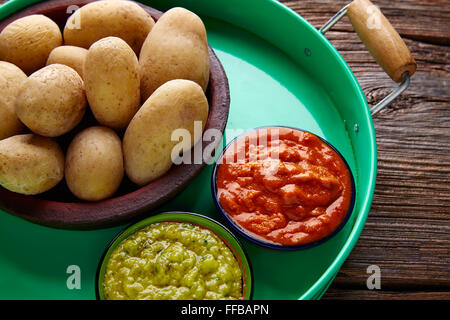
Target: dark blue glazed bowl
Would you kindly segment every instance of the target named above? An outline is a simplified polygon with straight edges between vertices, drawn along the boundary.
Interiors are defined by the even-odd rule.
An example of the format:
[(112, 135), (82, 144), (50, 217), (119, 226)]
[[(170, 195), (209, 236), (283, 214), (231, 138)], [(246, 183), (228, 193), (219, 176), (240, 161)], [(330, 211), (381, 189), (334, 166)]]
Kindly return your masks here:
[[(267, 248), (277, 250), (292, 251), (308, 249), (319, 245), (334, 237), (346, 224), (352, 214), (355, 203), (356, 195), (356, 191), (354, 177), (348, 163), (339, 151), (331, 144), (327, 141), (311, 132), (298, 128), (286, 126), (264, 126), (249, 130), (238, 136), (228, 143), (217, 159), (216, 163), (213, 170), (211, 184), (213, 199), (216, 206), (222, 216), (225, 220), (235, 232), (247, 240), (260, 246)], [(342, 159), (348, 170), (350, 176), (352, 192), (349, 208), (343, 220), (335, 230), (327, 236), (319, 240), (305, 244), (292, 246), (279, 244), (265, 240), (258, 236), (244, 229), (235, 222), (221, 206), (218, 197), (217, 182), (217, 173), (223, 157), (228, 148), (233, 145), (236, 140), (255, 130), (262, 129), (265, 128), (284, 128), (296, 130), (312, 134), (317, 137), (331, 148)]]

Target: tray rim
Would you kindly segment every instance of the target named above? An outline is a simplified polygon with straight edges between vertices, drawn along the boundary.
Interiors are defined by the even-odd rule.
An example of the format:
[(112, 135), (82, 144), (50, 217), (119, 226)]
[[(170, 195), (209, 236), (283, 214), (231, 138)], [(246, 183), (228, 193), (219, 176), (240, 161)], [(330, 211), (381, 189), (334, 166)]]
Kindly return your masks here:
[[(362, 200), (360, 204), (361, 208), (356, 217), (350, 233), (333, 261), (311, 287), (297, 299), (302, 300), (320, 299), (336, 276), (342, 265), (352, 250), (358, 240), (364, 226), (369, 213), (374, 194), (377, 171), (377, 151), (375, 131), (372, 119), (364, 93), (355, 76), (346, 62), (334, 46), (308, 21), (289, 7), (275, 0), (258, 0), (258, 5), (268, 7), (275, 11), (308, 27), (309, 31), (315, 34), (318, 41), (322, 42), (335, 57), (340, 64), (344, 67), (346, 74), (350, 79), (359, 94), (359, 99), (365, 107), (363, 111), (369, 127), (369, 132), (372, 154), (370, 165), (371, 170), (369, 178), (367, 182), (368, 188), (368, 192)], [(13, 13), (26, 7), (42, 1), (43, 0), (12, 0), (0, 6), (0, 20), (3, 20)], [(245, 0), (251, 5), (256, 3), (256, 0)], [(286, 51), (275, 44), (278, 49), (284, 52)], [(261, 38), (274, 45), (273, 43), (261, 36)], [(211, 16), (220, 19), (220, 12), (218, 16)], [(222, 19), (223, 20), (233, 24), (231, 21)], [(246, 30), (251, 31), (244, 27), (239, 26)], [(364, 197), (361, 194), (360, 198)]]

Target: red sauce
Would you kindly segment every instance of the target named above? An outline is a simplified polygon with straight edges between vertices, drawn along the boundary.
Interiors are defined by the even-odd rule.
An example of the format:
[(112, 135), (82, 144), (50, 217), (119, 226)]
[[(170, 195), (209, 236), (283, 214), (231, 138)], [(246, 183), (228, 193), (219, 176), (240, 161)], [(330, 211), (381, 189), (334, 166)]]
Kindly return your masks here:
[(226, 151), (218, 168), (216, 181), (219, 201), (222, 208), (236, 223), (248, 232), (267, 241), (284, 245), (299, 245), (313, 242), (321, 239), (332, 233), (344, 219), (351, 203), (352, 185), (350, 173), (345, 163), (335, 151), (315, 135), (294, 129), (273, 127), (257, 129), (236, 140)]

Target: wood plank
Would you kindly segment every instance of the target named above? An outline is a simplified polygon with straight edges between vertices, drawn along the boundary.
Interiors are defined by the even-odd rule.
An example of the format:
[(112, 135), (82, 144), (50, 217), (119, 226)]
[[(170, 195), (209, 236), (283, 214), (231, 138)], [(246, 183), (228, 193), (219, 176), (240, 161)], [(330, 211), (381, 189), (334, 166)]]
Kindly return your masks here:
[(449, 228), (442, 226), (440, 220), (414, 221), (410, 218), (403, 219), (381, 218), (375, 216), (370, 218), (360, 239), (335, 280), (333, 285), (365, 287), (369, 275), (366, 271), (369, 265), (379, 265), (381, 272), (381, 286), (390, 288), (443, 287), (450, 287), (450, 282), (448, 262), (449, 252)]
[(384, 291), (376, 290), (355, 290), (332, 288), (325, 294), (324, 298), (331, 300), (340, 300), (344, 299), (361, 300), (450, 300), (450, 292), (446, 291), (392, 291), (382, 290)]

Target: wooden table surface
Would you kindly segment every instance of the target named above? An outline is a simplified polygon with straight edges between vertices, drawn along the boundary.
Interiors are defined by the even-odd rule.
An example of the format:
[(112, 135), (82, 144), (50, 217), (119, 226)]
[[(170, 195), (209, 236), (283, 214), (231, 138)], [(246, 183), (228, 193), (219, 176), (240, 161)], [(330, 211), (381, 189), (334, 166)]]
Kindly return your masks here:
[[(450, 0), (373, 0), (401, 35), (418, 63), (418, 70), (411, 80), (411, 87), (387, 108), (374, 117), (378, 149), (378, 169), (377, 182), (372, 207), (361, 237), (323, 299), (450, 299), (450, 46)], [(369, 105), (375, 104), (396, 86), (376, 63), (367, 51), (352, 28), (346, 16), (326, 35), (351, 67), (366, 95)], [(319, 28), (349, 1), (333, 0), (282, 0), (282, 2), (300, 14), (315, 26)], [(369, 275), (366, 268), (371, 265), (379, 265), (381, 273), (381, 290), (368, 290), (366, 282)]]
[[(357, 244), (323, 299), (450, 299), (450, 87), (450, 0), (374, 0), (404, 39), (418, 64), (418, 70), (411, 80), (411, 86), (403, 95), (374, 118), (378, 149), (378, 175), (373, 204), (365, 227)], [(348, 19), (344, 17), (326, 36), (342, 55), (352, 69), (365, 93), (370, 105), (374, 105), (396, 86), (375, 62), (352, 29)], [(318, 28), (349, 1), (343, 0), (280, 0), (285, 4), (300, 14)], [(372, 265), (379, 265), (381, 273), (381, 289), (368, 290), (366, 282), (368, 277), (367, 268)]]

